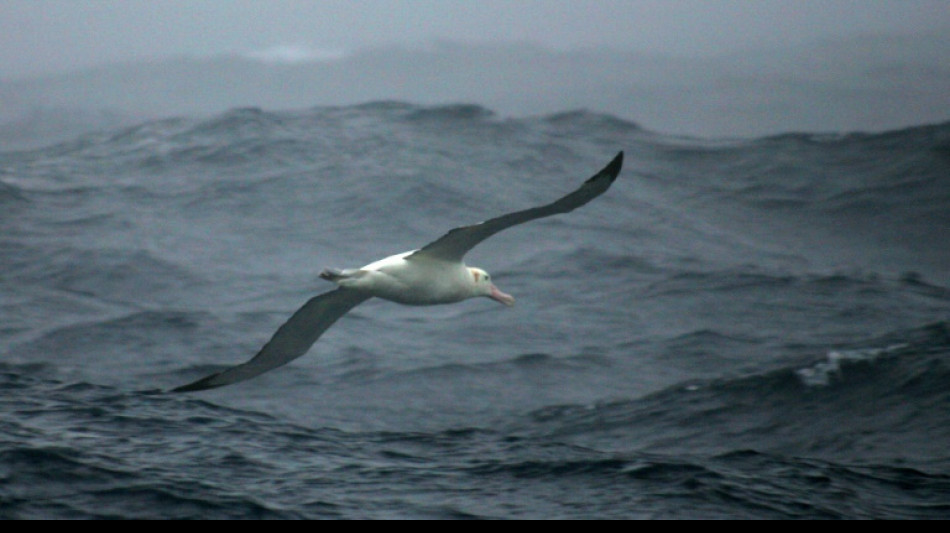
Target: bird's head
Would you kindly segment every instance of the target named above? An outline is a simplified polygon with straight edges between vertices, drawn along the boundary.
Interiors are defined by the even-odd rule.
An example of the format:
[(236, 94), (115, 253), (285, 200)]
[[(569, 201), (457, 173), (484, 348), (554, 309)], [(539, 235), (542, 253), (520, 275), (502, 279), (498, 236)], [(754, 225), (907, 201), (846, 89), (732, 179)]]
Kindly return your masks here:
[(492, 283), (490, 275), (484, 270), (477, 268), (468, 268), (472, 277), (474, 290), (476, 295), (488, 297), (501, 303), (507, 306), (513, 306), (515, 300), (512, 296), (501, 291)]

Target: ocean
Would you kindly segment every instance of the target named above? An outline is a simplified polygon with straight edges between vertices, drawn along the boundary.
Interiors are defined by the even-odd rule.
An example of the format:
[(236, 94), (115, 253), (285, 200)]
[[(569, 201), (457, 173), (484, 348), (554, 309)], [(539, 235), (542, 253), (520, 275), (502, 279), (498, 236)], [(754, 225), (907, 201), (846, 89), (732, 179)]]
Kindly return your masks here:
[[(531, 518), (948, 519), (950, 508), (950, 122), (874, 133), (798, 133), (752, 138), (695, 138), (658, 133), (614, 116), (580, 110), (512, 119), (476, 105), (427, 106), (385, 101), (351, 106), (272, 111), (245, 107), (202, 118), (171, 118), (90, 133), (55, 144), (0, 155), (0, 518), (166, 519), (283, 518)], [(202, 393), (171, 394), (166, 391), (250, 358), (281, 324), (309, 298), (332, 287), (316, 276), (324, 267), (349, 268), (424, 245), (451, 228), (551, 201), (574, 189), (622, 150), (625, 166), (610, 191), (577, 211), (509, 229), (484, 242), (466, 258), (518, 300), (510, 310), (483, 298), (448, 306), (408, 307), (373, 299), (340, 319), (303, 358), (250, 381)]]

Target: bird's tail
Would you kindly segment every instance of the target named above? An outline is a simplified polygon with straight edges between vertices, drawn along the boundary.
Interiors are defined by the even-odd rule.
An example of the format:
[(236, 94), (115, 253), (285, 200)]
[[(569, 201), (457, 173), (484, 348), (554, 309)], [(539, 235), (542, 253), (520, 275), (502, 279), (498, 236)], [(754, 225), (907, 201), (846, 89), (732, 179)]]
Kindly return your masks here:
[(326, 268), (319, 275), (320, 278), (336, 283), (338, 283), (342, 280), (352, 277), (360, 272), (358, 269), (347, 269), (343, 270)]

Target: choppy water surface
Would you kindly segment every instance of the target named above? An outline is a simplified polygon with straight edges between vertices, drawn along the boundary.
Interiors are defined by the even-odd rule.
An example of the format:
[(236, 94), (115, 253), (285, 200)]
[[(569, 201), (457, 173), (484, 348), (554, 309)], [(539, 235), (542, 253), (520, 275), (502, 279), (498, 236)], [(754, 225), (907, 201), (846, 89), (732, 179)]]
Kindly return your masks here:
[[(521, 518), (949, 518), (950, 500), (950, 126), (943, 124), (881, 134), (791, 135), (749, 140), (695, 140), (658, 135), (610, 116), (582, 112), (509, 120), (476, 106), (425, 107), (379, 103), (278, 113), (245, 108), (207, 119), (171, 119), (89, 136), (31, 152), (0, 152), (0, 517), (7, 518)], [(306, 357), (255, 380), (202, 394), (171, 395), (161, 392), (250, 357), (281, 323), (311, 295), (330, 288), (315, 275), (324, 267), (350, 267), (423, 245), (450, 228), (555, 199), (574, 188), (621, 150), (627, 154), (624, 172), (609, 192), (581, 210), (508, 230), (480, 246), (468, 258), (519, 300), (512, 310), (483, 299), (445, 307), (411, 308), (375, 300), (357, 308), (329, 331)]]

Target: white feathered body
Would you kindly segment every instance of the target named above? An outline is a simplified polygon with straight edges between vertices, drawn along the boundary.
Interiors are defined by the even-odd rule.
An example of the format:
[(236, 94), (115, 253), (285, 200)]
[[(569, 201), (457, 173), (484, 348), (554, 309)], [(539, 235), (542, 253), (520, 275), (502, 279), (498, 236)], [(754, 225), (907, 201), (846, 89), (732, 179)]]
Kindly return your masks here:
[(477, 285), (472, 270), (463, 263), (445, 261), (422, 254), (409, 258), (416, 251), (410, 251), (387, 257), (369, 264), (357, 270), (344, 271), (341, 277), (335, 281), (342, 287), (359, 291), (384, 299), (407, 305), (430, 305), (455, 303), (471, 297), (484, 295), (482, 291), (476, 291)]

